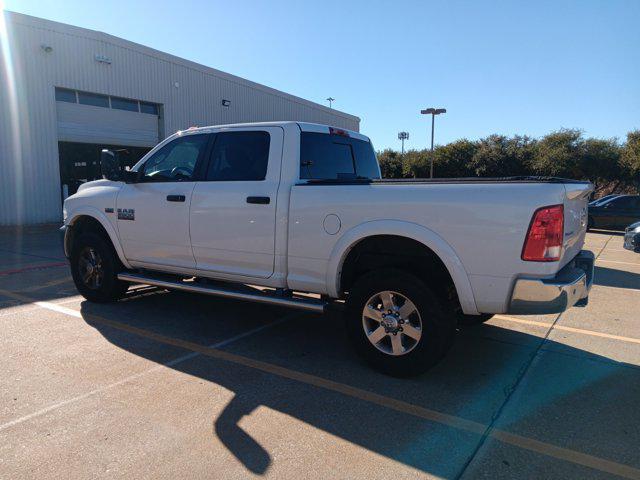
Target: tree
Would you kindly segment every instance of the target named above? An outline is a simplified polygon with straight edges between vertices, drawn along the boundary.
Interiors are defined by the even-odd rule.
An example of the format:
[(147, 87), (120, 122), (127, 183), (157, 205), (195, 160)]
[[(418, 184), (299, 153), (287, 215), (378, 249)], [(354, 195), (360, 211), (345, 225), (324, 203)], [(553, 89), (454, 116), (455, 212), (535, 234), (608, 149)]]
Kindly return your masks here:
[[(598, 196), (608, 193), (635, 192), (640, 186), (640, 130), (629, 132), (625, 143), (621, 145), (616, 139), (585, 138), (579, 129), (563, 129), (551, 133), (537, 140), (527, 136), (508, 136), (495, 134), (476, 141), (460, 139), (445, 145), (437, 146), (433, 151), (435, 177), (443, 178), (478, 176), (483, 177), (495, 177), (529, 175), (552, 176), (588, 180), (594, 184)], [(388, 149), (378, 153), (383, 178), (429, 178), (431, 153), (428, 149), (408, 151), (403, 157), (396, 151)]]
[(464, 177), (475, 175), (471, 167), (471, 161), (478, 148), (477, 142), (473, 142), (466, 139), (460, 139), (443, 146), (438, 146), (434, 151), (434, 175), (441, 178)]
[(530, 174), (531, 163), (534, 155), (535, 142), (528, 137), (524, 136), (516, 136), (511, 138), (501, 135), (495, 135), (495, 134), (479, 141), (476, 151), (471, 161), (471, 168), (475, 176), (488, 177), (493, 177), (527, 175)]
[(637, 188), (640, 187), (640, 129), (627, 133), (627, 140), (621, 151), (620, 158), (621, 170), (628, 181)]
[(581, 172), (578, 167), (583, 150), (584, 139), (582, 137), (582, 132), (574, 129), (563, 129), (551, 133), (542, 138), (537, 144), (533, 160), (532, 168), (535, 173), (541, 175), (554, 176), (570, 178), (581, 178)]
[(576, 166), (580, 176), (589, 180), (593, 183), (596, 193), (600, 192), (603, 188), (609, 190), (616, 190), (620, 184), (624, 182), (620, 160), (620, 147), (615, 139), (598, 139), (590, 138), (585, 140), (582, 146), (582, 152), (579, 158)]
[(401, 156), (398, 152), (391, 149), (385, 149), (385, 150), (377, 154), (382, 174), (382, 178), (402, 178), (402, 160)]
[(428, 178), (430, 173), (430, 151), (425, 149), (426, 150), (410, 150), (405, 153), (405, 157), (403, 159), (403, 176), (409, 178)]

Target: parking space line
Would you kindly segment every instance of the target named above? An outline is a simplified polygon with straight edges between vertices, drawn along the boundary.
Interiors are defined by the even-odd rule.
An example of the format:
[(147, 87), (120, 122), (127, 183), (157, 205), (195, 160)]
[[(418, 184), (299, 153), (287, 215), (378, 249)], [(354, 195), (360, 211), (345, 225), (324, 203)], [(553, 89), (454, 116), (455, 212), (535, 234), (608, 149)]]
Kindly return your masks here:
[[(631, 479), (640, 480), (640, 469), (587, 454), (496, 429), (481, 423), (429, 409), (328, 379), (242, 356), (213, 347), (209, 347), (188, 341), (166, 336), (91, 314), (86, 314), (85, 320), (114, 328), (165, 344), (193, 351), (183, 358), (192, 358), (198, 354), (250, 368), (344, 395), (416, 417), (480, 435), (486, 435), (501, 442), (558, 459), (585, 466), (604, 472)], [(76, 317), (82, 317), (81, 313), (49, 302), (36, 302), (39, 306)], [(72, 399), (14, 421), (24, 421), (70, 403)], [(26, 296), (0, 290), (0, 292), (24, 300)], [(90, 393), (79, 398), (86, 398)], [(0, 430), (8, 427), (0, 426)], [(118, 384), (125, 383), (123, 379)]]
[(565, 331), (569, 332), (598, 337), (599, 337), (632, 343), (640, 344), (640, 339), (631, 337), (621, 336), (583, 329), (547, 323), (501, 315), (495, 315), (494, 318), (508, 321), (525, 325), (535, 326), (555, 330)]
[[(191, 349), (187, 349), (192, 352), (172, 360), (129, 376), (117, 381), (82, 394), (54, 404), (32, 413), (18, 418), (0, 425), (0, 431), (4, 430), (21, 423), (97, 394), (114, 388), (166, 367), (173, 367), (179, 364), (201, 355), (202, 354)], [(289, 320), (296, 316), (301, 314), (296, 312), (273, 322), (256, 327), (247, 331), (208, 346), (207, 348), (215, 349), (224, 347), (244, 338), (280, 324)], [(39, 307), (78, 318), (83, 318), (81, 313), (71, 309), (49, 302), (33, 302)], [(7, 295), (14, 292), (8, 292), (0, 289), (0, 293)]]
[(599, 258), (598, 260), (597, 258), (597, 262), (601, 262), (619, 264), (636, 266), (640, 267), (640, 263), (630, 262), (618, 261), (602, 259)]
[[(114, 382), (69, 399), (54, 404), (32, 413), (0, 425), (0, 431), (4, 430), (23, 422), (84, 399), (97, 394), (111, 389), (144, 376), (160, 369), (177, 365), (200, 355), (200, 353), (192, 351), (191, 353), (184, 355), (172, 360)], [(269, 324), (262, 325), (220, 342), (213, 344), (208, 348), (220, 348), (239, 340), (281, 323), (289, 319), (289, 317), (286, 317)], [(64, 313), (70, 309), (65, 309)]]
[[(8, 316), (17, 315), (37, 310), (43, 308), (37, 305), (33, 307), (28, 307), (8, 312), (4, 312), (0, 311), (0, 317), (4, 317)], [(60, 301), (59, 301), (54, 304), (63, 305), (71, 303), (74, 303), (78, 301), (78, 297), (77, 296)], [(19, 307), (24, 305), (15, 305), (8, 307), (4, 308), (14, 308)]]
[(631, 292), (640, 292), (640, 289), (631, 288), (629, 287), (617, 287), (608, 285), (604, 285), (596, 284), (594, 283), (592, 287), (592, 288), (605, 289), (612, 289), (618, 291)]
[(72, 276), (65, 276), (65, 277), (57, 279), (38, 285), (34, 285), (20, 290), (20, 292), (25, 293), (29, 293), (50, 287), (72, 282)]
[(0, 271), (0, 276), (13, 275), (11, 274), (23, 273), (29, 271), (46, 269), (67, 266), (67, 262), (57, 262), (55, 263), (51, 263), (31, 265), (20, 268)]
[(606, 241), (600, 250), (595, 257), (596, 261), (597, 260), (608, 245), (611, 240), (613, 239), (613, 235), (611, 235)]

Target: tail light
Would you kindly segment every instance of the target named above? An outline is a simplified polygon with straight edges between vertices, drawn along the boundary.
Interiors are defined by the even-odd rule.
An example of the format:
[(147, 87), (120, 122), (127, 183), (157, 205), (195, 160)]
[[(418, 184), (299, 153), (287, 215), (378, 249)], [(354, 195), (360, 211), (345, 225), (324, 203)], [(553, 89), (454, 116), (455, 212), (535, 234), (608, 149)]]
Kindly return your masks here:
[(549, 262), (560, 260), (563, 241), (564, 227), (564, 219), (563, 204), (539, 208), (534, 214), (526, 236), (521, 258), (526, 261)]

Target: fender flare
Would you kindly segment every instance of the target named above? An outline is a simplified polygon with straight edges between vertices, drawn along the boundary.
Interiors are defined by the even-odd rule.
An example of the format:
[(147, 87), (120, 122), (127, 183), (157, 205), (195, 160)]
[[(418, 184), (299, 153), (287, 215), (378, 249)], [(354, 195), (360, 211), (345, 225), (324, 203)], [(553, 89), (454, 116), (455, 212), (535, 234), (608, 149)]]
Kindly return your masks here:
[(339, 297), (340, 281), (343, 265), (349, 253), (356, 244), (368, 237), (380, 235), (390, 235), (410, 238), (426, 246), (436, 254), (446, 267), (452, 279), (463, 310), (465, 314), (478, 314), (472, 288), (466, 271), (461, 261), (453, 249), (445, 240), (432, 230), (415, 223), (397, 220), (375, 220), (360, 224), (346, 231), (334, 246), (327, 265), (326, 282), (329, 296), (336, 298)]
[(103, 212), (94, 207), (88, 206), (84, 206), (70, 212), (66, 225), (72, 227), (79, 217), (86, 216), (90, 217), (99, 222), (106, 231), (113, 246), (122, 264), (128, 269), (132, 268), (125, 256), (116, 231), (112, 224)]

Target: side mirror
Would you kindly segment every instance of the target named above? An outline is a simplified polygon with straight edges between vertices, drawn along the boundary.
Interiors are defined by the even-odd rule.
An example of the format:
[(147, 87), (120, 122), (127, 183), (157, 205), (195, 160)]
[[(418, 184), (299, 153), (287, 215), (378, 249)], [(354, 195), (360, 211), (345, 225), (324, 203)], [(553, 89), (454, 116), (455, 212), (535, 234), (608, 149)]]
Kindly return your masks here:
[(120, 181), (123, 179), (122, 170), (119, 163), (118, 159), (115, 153), (111, 150), (103, 149), (101, 152), (101, 172), (104, 178), (113, 181)]

